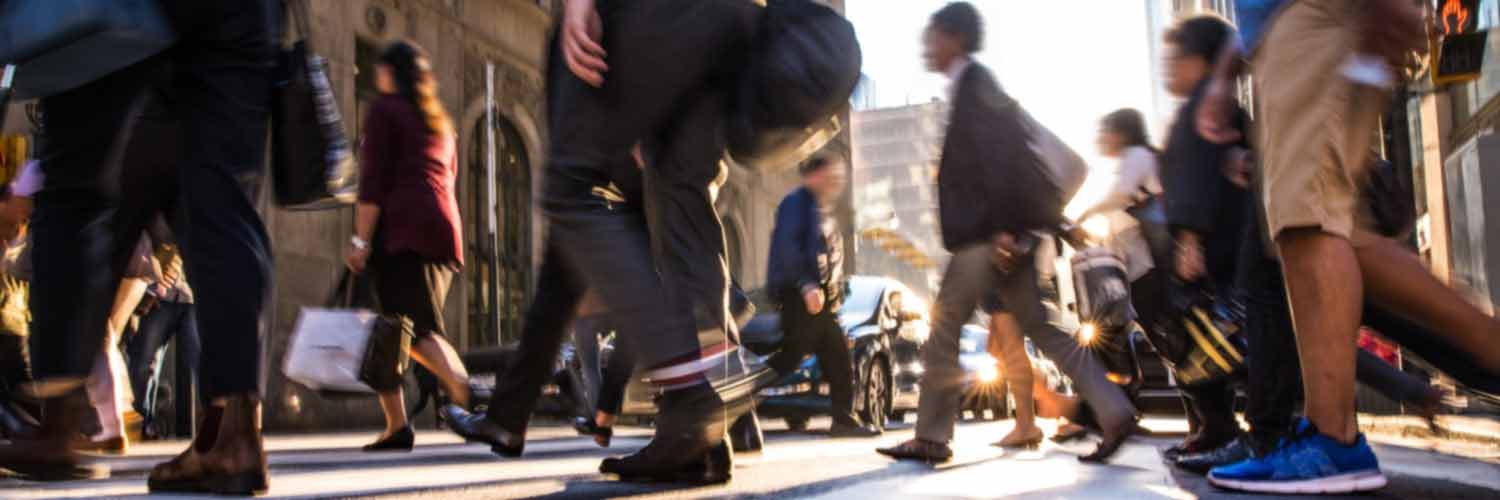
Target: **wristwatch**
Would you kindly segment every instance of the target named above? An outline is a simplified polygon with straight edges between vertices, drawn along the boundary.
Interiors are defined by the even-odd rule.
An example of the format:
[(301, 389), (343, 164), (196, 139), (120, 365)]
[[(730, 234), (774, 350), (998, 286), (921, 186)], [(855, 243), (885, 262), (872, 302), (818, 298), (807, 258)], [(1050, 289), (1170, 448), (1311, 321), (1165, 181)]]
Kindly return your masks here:
[(361, 251), (365, 251), (369, 250), (370, 246), (369, 242), (362, 238), (356, 235), (351, 236), (350, 242), (352, 246), (356, 249)]

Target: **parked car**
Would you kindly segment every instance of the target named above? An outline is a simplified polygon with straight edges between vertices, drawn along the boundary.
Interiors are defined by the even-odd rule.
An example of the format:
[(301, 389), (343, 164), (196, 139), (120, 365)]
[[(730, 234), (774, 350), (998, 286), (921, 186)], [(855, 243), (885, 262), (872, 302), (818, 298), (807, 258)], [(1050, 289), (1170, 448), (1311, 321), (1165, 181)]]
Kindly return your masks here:
[[(920, 370), (920, 348), (929, 333), (926, 302), (897, 280), (882, 277), (856, 276), (851, 278), (840, 316), (840, 322), (848, 337), (855, 377), (855, 410), (865, 422), (884, 428), (889, 418), (917, 409)], [(796, 370), (762, 391), (763, 400), (756, 409), (763, 418), (782, 418), (792, 430), (804, 430), (810, 417), (829, 414), (831, 404), (815, 356), (809, 356)], [(752, 368), (762, 365), (779, 347), (781, 336), (778, 313), (770, 312), (756, 315), (742, 331), (743, 343), (750, 349), (744, 361)], [(638, 380), (628, 387), (623, 412), (626, 416), (649, 417), (656, 412), (653, 391)]]

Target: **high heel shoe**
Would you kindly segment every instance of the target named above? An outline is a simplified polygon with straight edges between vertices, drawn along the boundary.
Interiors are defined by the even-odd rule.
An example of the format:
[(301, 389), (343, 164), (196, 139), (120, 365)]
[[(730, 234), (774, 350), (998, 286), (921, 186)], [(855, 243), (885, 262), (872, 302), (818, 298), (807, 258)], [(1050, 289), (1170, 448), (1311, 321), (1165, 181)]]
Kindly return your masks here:
[(587, 417), (577, 417), (574, 421), (573, 426), (579, 435), (585, 435), (592, 436), (597, 444), (601, 447), (609, 448), (613, 433), (612, 427), (598, 426), (595, 420)]
[(1016, 448), (1035, 449), (1040, 445), (1044, 438), (1044, 433), (1039, 429), (1033, 428), (1031, 433), (1023, 434), (1019, 434), (1012, 432), (1004, 437), (999, 441), (991, 445), (1002, 448)]
[(363, 447), (363, 452), (411, 452), (414, 446), (414, 434), (410, 426), (406, 426), (395, 432), (373, 443)]

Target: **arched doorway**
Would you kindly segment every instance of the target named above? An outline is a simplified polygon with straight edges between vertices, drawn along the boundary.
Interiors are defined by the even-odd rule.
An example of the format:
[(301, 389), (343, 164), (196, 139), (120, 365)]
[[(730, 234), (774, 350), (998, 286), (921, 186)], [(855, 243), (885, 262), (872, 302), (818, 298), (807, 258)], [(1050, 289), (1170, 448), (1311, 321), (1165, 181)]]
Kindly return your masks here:
[[(496, 346), (519, 335), (521, 319), (530, 289), (532, 266), (532, 226), (530, 162), (525, 145), (517, 128), (503, 117), (497, 117), (495, 135), (496, 145), (496, 177), (494, 185), (487, 185), (486, 158), (486, 134), (483, 117), (475, 122), (472, 132), (466, 179), (469, 187), (465, 201), (468, 304), (468, 348), (480, 348)], [(495, 200), (495, 237), (490, 238), (490, 220), (486, 210), (492, 192)], [(498, 262), (498, 269), (491, 267)]]

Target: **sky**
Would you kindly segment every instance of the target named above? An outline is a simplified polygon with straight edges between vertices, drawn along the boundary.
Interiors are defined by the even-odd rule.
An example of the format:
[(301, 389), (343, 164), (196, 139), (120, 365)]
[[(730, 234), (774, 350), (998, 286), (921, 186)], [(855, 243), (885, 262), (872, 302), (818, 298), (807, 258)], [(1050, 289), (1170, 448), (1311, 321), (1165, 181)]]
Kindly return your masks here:
[[(1002, 86), (1034, 116), (1094, 164), (1099, 162), (1094, 144), (1099, 117), (1122, 107), (1135, 107), (1151, 118), (1153, 105), (1152, 70), (1145, 0), (971, 0), (985, 18), (988, 38), (977, 59), (994, 71)], [(946, 98), (946, 78), (925, 72), (921, 57), (920, 36), (931, 13), (945, 5), (948, 0), (846, 0), (846, 14), (857, 30), (864, 56), (864, 73), (874, 84), (877, 107), (889, 107)], [(1152, 123), (1151, 130), (1160, 130), (1161, 125)]]

